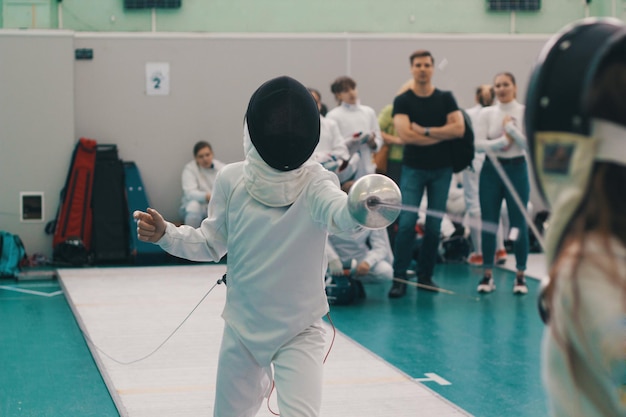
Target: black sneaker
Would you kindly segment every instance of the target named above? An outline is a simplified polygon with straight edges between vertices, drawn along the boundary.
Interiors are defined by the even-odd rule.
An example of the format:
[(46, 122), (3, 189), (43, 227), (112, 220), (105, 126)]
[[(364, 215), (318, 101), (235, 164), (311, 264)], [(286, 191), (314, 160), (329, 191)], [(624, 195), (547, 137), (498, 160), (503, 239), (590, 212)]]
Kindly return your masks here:
[(496, 288), (492, 277), (484, 276), (480, 282), (476, 290), (480, 293), (489, 293), (495, 290)]
[(433, 281), (431, 277), (422, 277), (418, 278), (418, 285), (419, 283), (418, 289), (420, 289), (428, 291), (437, 291), (439, 290), (439, 286)]
[(390, 298), (398, 298), (403, 297), (406, 293), (407, 284), (403, 282), (395, 281), (395, 279), (388, 294), (389, 299)]

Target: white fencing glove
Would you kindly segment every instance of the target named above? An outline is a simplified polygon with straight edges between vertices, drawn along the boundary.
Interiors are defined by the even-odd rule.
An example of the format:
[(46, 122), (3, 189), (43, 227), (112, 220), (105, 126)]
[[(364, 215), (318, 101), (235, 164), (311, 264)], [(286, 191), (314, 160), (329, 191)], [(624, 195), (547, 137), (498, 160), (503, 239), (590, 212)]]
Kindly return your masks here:
[(353, 135), (353, 143), (361, 145), (366, 143), (369, 141), (371, 134), (369, 133), (358, 132)]
[(339, 160), (335, 155), (328, 155), (328, 158), (319, 162), (321, 163), (323, 167), (332, 172), (333, 172), (337, 171), (339, 167), (343, 164), (343, 160)]
[(343, 265), (340, 259), (336, 257), (336, 259), (329, 260), (328, 264), (328, 268), (331, 275), (334, 276), (340, 276), (344, 274), (343, 269), (344, 271)]

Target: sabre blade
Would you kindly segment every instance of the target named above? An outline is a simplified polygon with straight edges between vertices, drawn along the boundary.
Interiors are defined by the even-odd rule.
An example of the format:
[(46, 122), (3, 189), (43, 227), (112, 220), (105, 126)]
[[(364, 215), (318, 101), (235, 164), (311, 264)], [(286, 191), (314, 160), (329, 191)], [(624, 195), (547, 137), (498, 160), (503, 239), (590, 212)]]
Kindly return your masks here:
[(462, 224), (466, 222), (469, 227), (477, 228), (481, 228), (481, 229), (491, 233), (496, 234), (498, 230), (498, 223), (484, 222), (480, 220), (469, 217), (467, 219), (444, 212), (427, 209), (423, 209), (419, 207), (402, 204), (397, 204), (385, 202), (378, 199), (370, 199), (368, 202), (368, 207), (373, 208), (380, 206), (402, 210), (419, 214), (423, 213), (429, 216), (437, 217), (442, 219), (447, 216), (451, 221)]
[(520, 198), (520, 197), (497, 157), (492, 151), (487, 149), (485, 151), (496, 171), (502, 180), (505, 186), (511, 195), (515, 203), (526, 221), (528, 226), (534, 235), (543, 250), (545, 250), (545, 243), (544, 238), (537, 228), (523, 203)]

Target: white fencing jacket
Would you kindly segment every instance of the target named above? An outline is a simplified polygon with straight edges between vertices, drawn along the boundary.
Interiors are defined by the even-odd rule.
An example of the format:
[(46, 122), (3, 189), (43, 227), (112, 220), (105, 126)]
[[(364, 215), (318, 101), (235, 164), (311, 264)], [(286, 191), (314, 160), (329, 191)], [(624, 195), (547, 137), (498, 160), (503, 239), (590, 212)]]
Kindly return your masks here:
[(199, 167), (195, 159), (186, 164), (181, 175), (183, 194), (181, 205), (183, 208), (191, 201), (197, 201), (201, 203), (206, 203), (206, 196), (207, 192), (212, 192), (217, 173), (225, 164), (214, 159), (212, 167), (207, 169)]
[[(376, 167), (372, 159), (373, 153), (379, 151), (383, 144), (382, 136), (375, 111), (370, 107), (359, 104), (352, 105), (343, 103), (327, 113), (327, 119), (334, 120), (337, 124), (347, 146), (351, 154), (357, 153), (360, 158), (357, 162), (356, 173), (356, 179), (368, 174), (374, 173)], [(352, 136), (356, 133), (369, 133), (374, 132), (375, 136), (376, 148), (372, 149), (366, 144), (355, 144)]]
[(326, 170), (318, 163), (309, 161), (296, 170), (283, 172), (271, 168), (263, 161), (251, 143), (245, 127), (244, 134), (245, 161), (227, 165), (218, 174), (208, 209), (208, 216), (197, 230), (188, 226), (177, 227), (168, 223), (165, 235), (157, 244), (173, 255), (197, 261), (218, 261), (228, 252), (227, 300), (222, 316), (240, 338), (261, 366), (268, 366), (277, 350), (284, 344), (327, 313), (329, 309), (324, 288), (324, 276), (327, 266), (325, 247), (328, 234), (360, 229), (347, 209), (347, 195), (340, 190), (336, 175)]

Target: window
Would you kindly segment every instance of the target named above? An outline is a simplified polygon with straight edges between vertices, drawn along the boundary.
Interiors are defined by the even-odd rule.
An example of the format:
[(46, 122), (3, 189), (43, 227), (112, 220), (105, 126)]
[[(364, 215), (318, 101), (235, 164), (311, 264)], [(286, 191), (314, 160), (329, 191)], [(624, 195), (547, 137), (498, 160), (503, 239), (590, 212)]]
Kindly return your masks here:
[(124, 0), (124, 7), (127, 9), (139, 9), (162, 8), (181, 8), (181, 0)]
[(488, 11), (536, 11), (540, 10), (541, 6), (541, 0), (488, 0)]

